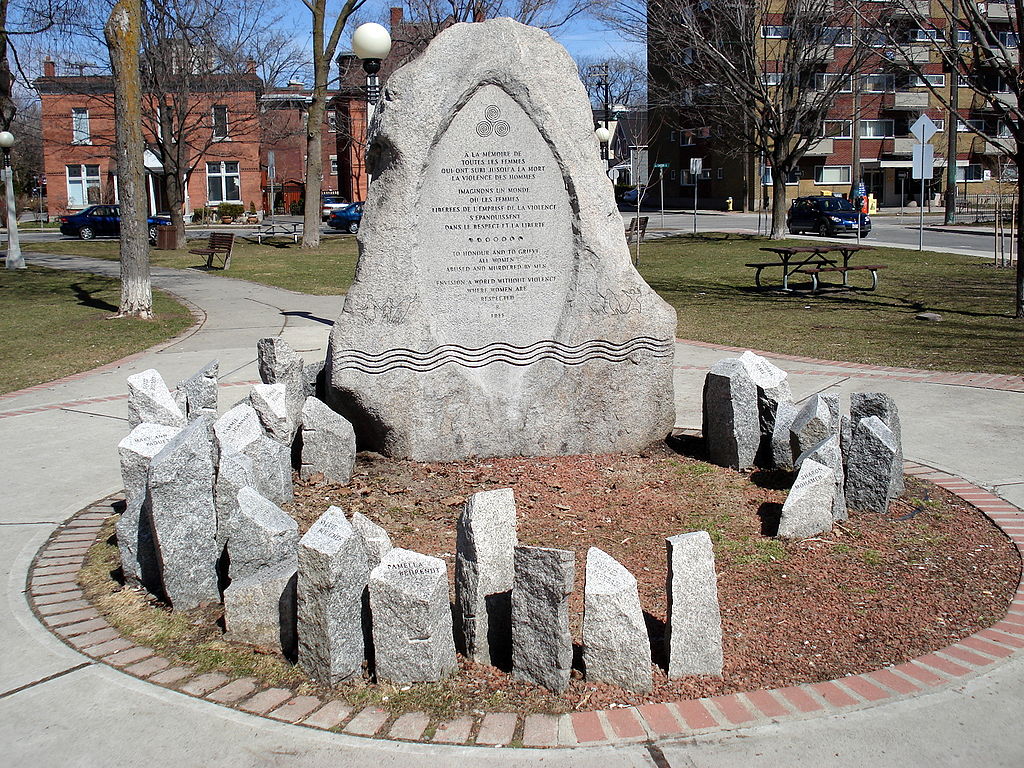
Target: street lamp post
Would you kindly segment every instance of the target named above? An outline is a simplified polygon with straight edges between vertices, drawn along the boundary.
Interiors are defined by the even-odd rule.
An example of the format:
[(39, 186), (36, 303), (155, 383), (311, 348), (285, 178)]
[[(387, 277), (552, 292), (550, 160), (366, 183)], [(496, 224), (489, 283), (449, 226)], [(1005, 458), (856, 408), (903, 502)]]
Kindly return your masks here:
[(11, 149), (16, 141), (14, 135), (8, 131), (1, 131), (0, 136), (0, 147), (3, 153), (3, 166), (5, 178), (5, 188), (7, 204), (8, 246), (5, 265), (7, 269), (25, 269), (26, 265), (20, 247), (17, 228), (17, 220), (16, 203), (14, 195), (13, 172), (10, 160)]
[(595, 135), (600, 144), (601, 150), (601, 158), (603, 161), (607, 161), (609, 154), (608, 150), (611, 137), (611, 133), (607, 127), (599, 126), (595, 131)]
[[(366, 23), (359, 26), (352, 35), (352, 49), (356, 56), (362, 60), (362, 65), (366, 75), (366, 95), (367, 99), (366, 116), (366, 128), (367, 150), (369, 147), (369, 133), (375, 107), (380, 95), (378, 74), (382, 60), (390, 52), (392, 43), (390, 34), (382, 25), (374, 23)], [(373, 180), (367, 168), (367, 185)]]

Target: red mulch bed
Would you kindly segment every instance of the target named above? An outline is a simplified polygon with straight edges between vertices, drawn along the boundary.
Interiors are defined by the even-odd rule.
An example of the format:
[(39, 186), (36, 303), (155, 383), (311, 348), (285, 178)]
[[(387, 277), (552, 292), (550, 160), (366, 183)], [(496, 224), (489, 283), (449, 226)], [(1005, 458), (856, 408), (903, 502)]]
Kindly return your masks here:
[[(576, 552), (577, 581), (571, 604), (573, 640), (580, 642), (586, 549), (596, 545), (617, 559), (636, 576), (651, 633), (656, 668), (653, 692), (635, 695), (613, 686), (590, 683), (575, 671), (569, 690), (558, 696), (490, 667), (462, 662), (462, 672), (437, 690), (452, 711), (505, 710), (562, 712), (706, 696), (826, 680), (898, 663), (944, 646), (1003, 618), (1018, 581), (1021, 561), (1011, 544), (982, 513), (932, 484), (908, 477), (906, 494), (892, 503), (888, 516), (857, 513), (831, 533), (801, 541), (782, 542), (764, 534), (778, 514), (793, 476), (783, 473), (730, 471), (658, 446), (643, 454), (500, 459), (426, 464), (361, 454), (349, 486), (297, 482), (295, 503), (289, 508), (304, 532), (329, 504), (366, 514), (388, 530), (395, 545), (444, 558), (453, 577), (456, 521), (467, 496), (478, 491), (511, 486), (515, 490), (520, 543), (570, 549)], [(723, 624), (725, 666), (723, 678), (666, 678), (661, 640), (666, 614), (666, 536), (706, 529), (714, 540)]]

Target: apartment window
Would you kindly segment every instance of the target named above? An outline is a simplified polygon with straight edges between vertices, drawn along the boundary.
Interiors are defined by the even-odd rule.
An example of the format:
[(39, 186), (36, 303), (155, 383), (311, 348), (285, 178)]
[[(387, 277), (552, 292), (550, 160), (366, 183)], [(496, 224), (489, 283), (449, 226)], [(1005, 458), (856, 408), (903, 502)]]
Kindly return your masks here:
[(239, 162), (235, 161), (207, 162), (207, 193), (208, 202), (212, 204), (223, 202), (241, 202), (240, 189)]
[(973, 40), (972, 34), (970, 30), (961, 29), (957, 31), (957, 42), (962, 43), (969, 43)]
[(670, 180), (676, 180), (678, 175), (676, 170), (671, 170), (670, 173)]
[(670, 143), (675, 143), (677, 139), (677, 131), (674, 130), (670, 132)]
[(938, 132), (943, 132), (945, 129), (945, 119), (932, 119)]
[(822, 138), (852, 138), (852, 120), (824, 120)]
[(334, 176), (338, 176), (338, 159), (336, 155), (331, 155), (329, 159), (330, 161), (330, 175)]
[(1006, 182), (1017, 182), (1018, 178), (1018, 170), (1016, 165), (1012, 163), (1007, 164), (1002, 166), (999, 175), (999, 180)]
[(1006, 48), (1018, 48), (1019, 41), (1019, 37), (1017, 33), (1009, 32), (998, 32), (997, 39), (1001, 45)]
[[(761, 175), (762, 177), (762, 184), (765, 186), (773, 186), (773, 175), (771, 166), (763, 166)], [(790, 186), (799, 184), (800, 174), (799, 170), (795, 170), (787, 174), (785, 184)]]
[(868, 119), (860, 121), (860, 132), (862, 138), (886, 138), (894, 136), (894, 120), (890, 119)]
[(213, 138), (219, 140), (226, 140), (228, 137), (228, 110), (227, 106), (221, 105), (217, 105), (212, 108)]
[(823, 45), (844, 46), (848, 46), (852, 45), (852, 30), (848, 27), (822, 27), (818, 39), (819, 44)]
[(984, 133), (986, 129), (986, 121), (983, 119), (969, 119), (965, 121), (962, 120), (957, 123), (957, 132), (970, 132), (972, 129), (977, 132)]
[(871, 74), (862, 76), (862, 87), (864, 91), (871, 92), (891, 92), (895, 90), (895, 77), (891, 74)]
[(944, 74), (927, 74), (925, 75), (912, 75), (908, 78), (906, 87), (911, 88), (918, 88), (930, 86), (940, 88), (945, 86), (946, 80)]
[(336, 133), (338, 130), (338, 113), (334, 110), (329, 110), (326, 117), (329, 132)]
[(850, 183), (851, 177), (851, 167), (848, 165), (840, 166), (816, 166), (814, 171), (815, 175), (815, 183), (820, 185), (829, 184), (846, 184)]
[(838, 92), (848, 92), (852, 91), (852, 80), (850, 75), (839, 73), (817, 73), (815, 77), (815, 89), (821, 91), (832, 87), (835, 82), (839, 82)]
[(782, 73), (778, 72), (771, 73), (763, 73), (762, 77), (764, 85), (770, 87), (775, 87), (781, 85), (782, 81)]
[(997, 136), (999, 138), (1012, 138), (1013, 135), (1008, 124), (1004, 121), (1000, 121), (998, 125)]
[(72, 144), (91, 144), (91, 139), (89, 113), (88, 109), (84, 108), (72, 108)]
[(100, 202), (100, 182), (99, 165), (66, 165), (67, 176), (68, 208), (82, 208), (88, 205)]
[(984, 181), (984, 172), (981, 164), (971, 164), (967, 166), (958, 166), (956, 169), (956, 177), (958, 182), (979, 182)]
[(724, 176), (724, 169), (720, 167), (716, 169), (716, 179), (719, 180), (723, 180)]
[(690, 131), (681, 131), (679, 137), (679, 146), (693, 146), (695, 143), (695, 136), (694, 132)]
[(929, 42), (941, 39), (940, 29), (920, 29), (911, 30), (909, 36), (910, 42)]
[(971, 81), (970, 76), (966, 75), (958, 74), (957, 77), (957, 88), (971, 88)]
[(785, 26), (763, 25), (761, 31), (762, 38), (767, 39), (788, 39), (790, 36), (790, 26)]

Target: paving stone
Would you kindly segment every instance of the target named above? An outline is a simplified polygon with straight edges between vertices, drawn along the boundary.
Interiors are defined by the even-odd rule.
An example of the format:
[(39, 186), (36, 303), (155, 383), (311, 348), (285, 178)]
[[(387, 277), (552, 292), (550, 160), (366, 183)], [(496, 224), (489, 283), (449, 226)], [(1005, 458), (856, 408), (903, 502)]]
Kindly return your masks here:
[(333, 728), (345, 720), (352, 713), (352, 706), (347, 703), (340, 700), (333, 700), (328, 702), (321, 708), (308, 717), (303, 722), (304, 724), (323, 729), (329, 729)]
[(88, 653), (95, 658), (102, 658), (114, 653), (136, 647), (134, 643), (122, 637), (116, 637), (116, 638), (100, 643), (89, 648)]
[(69, 642), (76, 647), (80, 649), (85, 649), (91, 656), (92, 652), (91, 647), (97, 645), (106, 641), (115, 639), (120, 637), (119, 633), (114, 628), (106, 628), (68, 638)]
[(680, 735), (684, 729), (667, 705), (663, 703), (638, 705), (636, 709), (643, 719), (648, 729), (656, 736)]
[(868, 701), (879, 701), (890, 698), (890, 694), (878, 686), (871, 683), (865, 678), (861, 676), (848, 676), (835, 681)]
[(859, 702), (834, 683), (829, 681), (807, 685), (806, 687), (813, 691), (823, 698), (828, 704), (834, 707), (842, 707), (855, 705)]
[[(68, 600), (59, 602), (41, 605), (37, 605), (36, 609), (41, 616), (48, 617), (55, 616), (66, 613), (73, 612), (91, 607), (91, 603), (85, 600)], [(52, 623), (47, 619), (48, 624)]]
[(372, 736), (380, 730), (390, 717), (390, 712), (375, 706), (370, 706), (357, 713), (345, 727), (344, 732), (356, 735)]
[(278, 707), (285, 702), (294, 697), (294, 693), (291, 689), (275, 688), (271, 688), (261, 691), (239, 705), (239, 708), (257, 714), (265, 714)]
[(233, 703), (249, 696), (257, 689), (257, 679), (250, 677), (237, 679), (218, 689), (206, 695), (207, 699), (220, 703)]
[(739, 358), (726, 358), (715, 363), (706, 376), (703, 391), (703, 414), (702, 429), (710, 461), (721, 466), (742, 468), (753, 466), (760, 446), (761, 438), (757, 388), (750, 376), (748, 369)]
[(68, 590), (52, 590), (45, 594), (38, 594), (35, 590), (31, 590), (32, 596), (32, 600), (37, 607), (45, 605), (50, 605), (67, 603), (74, 600), (81, 600), (84, 596), (80, 589), (75, 588)]
[(558, 742), (558, 736), (559, 716), (544, 714), (526, 715), (524, 720), (523, 739), (524, 746), (531, 747), (537, 747), (556, 746)]
[(153, 656), (130, 666), (125, 667), (125, 671), (133, 675), (144, 678), (161, 671), (170, 666), (170, 662), (165, 658)]
[(104, 656), (103, 660), (108, 663), (118, 667), (124, 667), (150, 657), (154, 655), (153, 650), (147, 647), (137, 646), (131, 648)]
[(507, 745), (513, 738), (518, 721), (518, 716), (514, 713), (489, 713), (484, 715), (476, 738), (474, 743), (486, 745)]
[(708, 701), (718, 708), (729, 722), (735, 724), (740, 724), (754, 720), (754, 715), (740, 700), (735, 694), (731, 694), (712, 698)]
[(513, 676), (534, 683), (559, 693), (568, 686), (572, 656), (572, 639), (569, 629), (568, 600), (573, 588), (575, 564), (575, 555), (571, 551), (538, 547), (516, 546), (514, 553), (514, 587), (512, 595), (512, 636)]
[(412, 741), (417, 741), (421, 739), (424, 732), (430, 721), (430, 717), (426, 713), (420, 712), (406, 713), (398, 717), (388, 732), (389, 738)]
[(270, 712), (269, 716), (275, 719), (293, 723), (297, 722), (308, 715), (322, 705), (322, 701), (314, 696), (297, 696), (282, 706), (278, 707)]
[(351, 423), (316, 397), (308, 397), (303, 404), (301, 412), (302, 445), (300, 475), (305, 480), (318, 473), (322, 475), (326, 482), (345, 485), (350, 481), (356, 459), (356, 437)]
[(55, 633), (63, 637), (73, 637), (77, 635), (83, 635), (94, 631), (103, 629), (110, 626), (105, 619), (97, 617), (79, 621), (52, 629)]
[(401, 683), (437, 681), (455, 672), (457, 667), (446, 564), (443, 560), (394, 547), (369, 575), (369, 600), (371, 613), (376, 675), (378, 679)]
[(467, 742), (470, 736), (474, 722), (473, 718), (468, 716), (463, 716), (450, 721), (439, 724), (432, 739), (433, 742), (442, 743), (463, 744)]
[(697, 730), (717, 726), (718, 722), (700, 700), (685, 700), (668, 705), (676, 708), (683, 720), (690, 729)]
[(668, 563), (668, 619), (665, 632), (665, 644), (668, 656), (668, 677), (675, 678), (690, 675), (721, 675), (723, 663), (721, 626), (714, 558), (710, 536), (706, 531), (676, 535), (666, 539)]
[(171, 685), (185, 679), (191, 675), (193, 671), (191, 667), (177, 666), (162, 671), (148, 678), (150, 682), (157, 683), (163, 685)]
[(797, 709), (801, 713), (807, 713), (820, 711), (824, 706), (814, 699), (803, 687), (796, 686), (779, 689), (775, 692), (780, 695)]
[(127, 378), (128, 394), (128, 417), (129, 425), (132, 429), (145, 422), (175, 427), (184, 427), (186, 423), (185, 416), (176, 403), (159, 373), (152, 368)]
[(632, 691), (649, 691), (652, 687), (650, 641), (640, 601), (636, 579), (626, 568), (608, 554), (592, 546), (587, 553), (582, 637), (583, 641), (583, 659), (588, 680), (610, 683)]
[(210, 692), (223, 686), (228, 682), (229, 678), (224, 674), (215, 672), (211, 672), (198, 676), (179, 688), (184, 692), (197, 696), (203, 696)]
[(573, 729), (576, 739), (581, 744), (609, 740), (598, 713), (594, 710), (586, 712), (574, 712), (570, 715)]
[(789, 539), (806, 538), (832, 530), (834, 519), (835, 474), (829, 467), (810, 458), (805, 458), (801, 463), (801, 467), (796, 479), (783, 505), (778, 530), (778, 537)]
[(644, 737), (647, 735), (638, 713), (632, 708), (617, 708), (603, 712), (613, 732), (615, 737), (622, 739), (632, 739)]
[(789, 709), (785, 706), (779, 698), (771, 692), (766, 690), (758, 690), (745, 692), (744, 696), (750, 703), (755, 708), (764, 715), (770, 717), (780, 717), (790, 713)]
[(100, 614), (92, 607), (66, 613), (50, 617), (46, 621), (47, 625), (51, 627), (60, 627), (66, 625), (84, 621), (90, 619), (99, 618)]
[(467, 657), (478, 662), (507, 668), (511, 654), (511, 599), (514, 577), (514, 550), (517, 544), (515, 499), (512, 489), (497, 489), (471, 494), (457, 523), (456, 538), (455, 583), (457, 627), (462, 650)]

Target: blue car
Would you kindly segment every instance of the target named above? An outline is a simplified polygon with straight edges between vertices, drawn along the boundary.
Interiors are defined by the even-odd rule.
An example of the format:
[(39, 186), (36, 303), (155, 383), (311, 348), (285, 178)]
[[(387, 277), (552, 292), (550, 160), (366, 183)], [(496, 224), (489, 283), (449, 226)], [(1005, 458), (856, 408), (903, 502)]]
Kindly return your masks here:
[(327, 221), (328, 226), (354, 234), (358, 231), (363, 213), (364, 202), (354, 202), (340, 209), (332, 211)]
[[(118, 205), (93, 205), (77, 213), (60, 217), (60, 232), (65, 235), (77, 237), (83, 240), (89, 240), (99, 236), (120, 237), (120, 218)], [(147, 219), (149, 232), (149, 240), (151, 244), (156, 242), (157, 226), (170, 225), (171, 221), (166, 217), (150, 217)]]
[(871, 230), (871, 220), (867, 214), (860, 213), (850, 201), (836, 196), (812, 196), (795, 198), (787, 216), (787, 226), (791, 234), (799, 234), (810, 231), (824, 237), (834, 237), (842, 233), (856, 234), (859, 221), (860, 226), (860, 236), (865, 237)]

